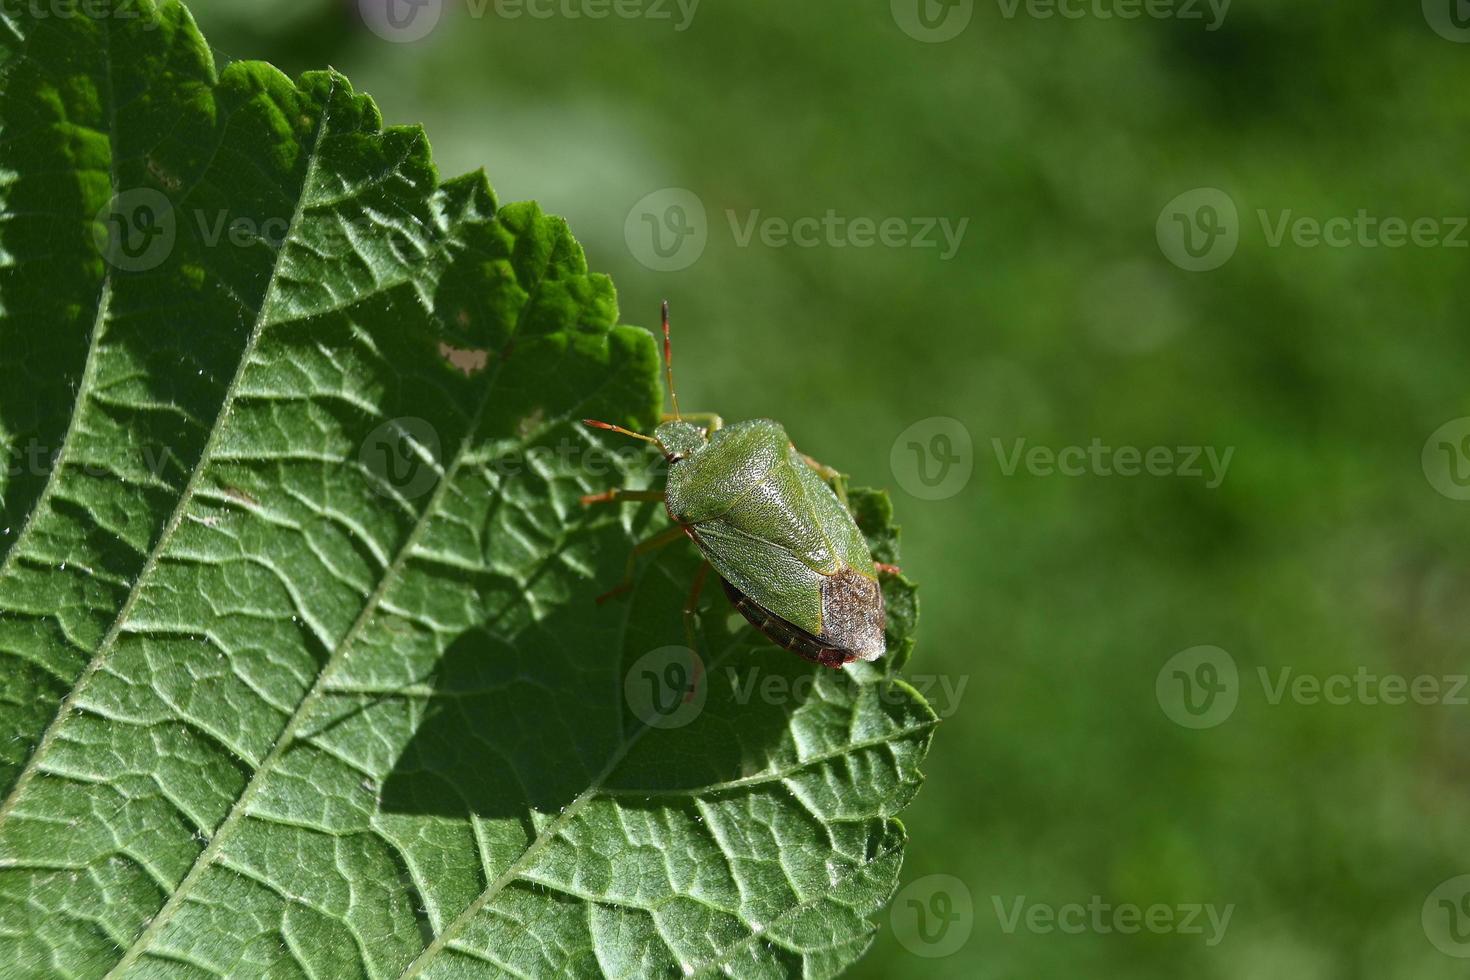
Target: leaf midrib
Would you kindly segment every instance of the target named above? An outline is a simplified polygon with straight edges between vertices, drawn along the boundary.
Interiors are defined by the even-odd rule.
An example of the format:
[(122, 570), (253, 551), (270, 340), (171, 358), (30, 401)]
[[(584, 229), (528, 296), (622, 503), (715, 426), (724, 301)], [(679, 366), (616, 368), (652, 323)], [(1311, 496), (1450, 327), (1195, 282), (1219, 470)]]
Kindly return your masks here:
[[(364, 626), (378, 611), (382, 598), (398, 578), (421, 536), (436, 514), (436, 506), (448, 489), (488, 405), (491, 384), (487, 384), (486, 393), (451, 464), (436, 485), (425, 506), (391, 563), (384, 571), (352, 624), (319, 670), (316, 679), (276, 738), (271, 749), (255, 768), (249, 781), (177, 887), (107, 976), (120, 976), (146, 952), (152, 941), (170, 921), (201, 875), (214, 864), (216, 857), (233, 830), (248, 813), (249, 806), (278, 762), (297, 743), (296, 730), (328, 690), (325, 683), (345, 657)], [(370, 969), (370, 959), (363, 955), (363, 964)]]
[[(238, 367), (225, 392), (209, 435), (175, 507), (139, 572), (127, 596), (91, 659), (63, 699), (0, 808), (0, 829), (4, 826), (25, 789), (38, 771), (39, 761), (56, 737), (62, 721), (74, 706), (92, 678), (107, 660), (135, 604), (186, 514), (232, 408), (235, 397), (259, 339), (266, 325), (266, 314), (292, 233), (298, 225), (328, 126), (332, 97), (338, 82), (333, 75), (306, 168), (292, 221), (276, 255), (257, 316), (242, 352)], [(107, 24), (107, 54), (109, 90), (111, 86), (111, 41), (110, 20), (104, 19)], [(83, 404), (87, 393), (86, 385), (78, 388), (77, 405)], [(109, 140), (115, 138), (115, 120), (109, 119)], [(53, 477), (60, 469), (59, 463), (52, 471)], [(73, 418), (80, 414), (74, 409)]]
[[(0, 564), (0, 582), (9, 576), (14, 568), (14, 561), (21, 553), (21, 546), (46, 508), (57, 484), (81, 416), (80, 408), (94, 380), (100, 338), (110, 305), (111, 287), (114, 270), (109, 262), (100, 287), (86, 359), (62, 445), (40, 494)], [(100, 666), (101, 646), (68, 692), (59, 702), (54, 716), (33, 746), (0, 806), (0, 829), (4, 826), (24, 788), (36, 772), (35, 763), (52, 739), (59, 722), (70, 708), (82, 680)], [(116, 99), (113, 78), (111, 18), (103, 18), (104, 60), (106, 65), (108, 161), (109, 187), (114, 198), (118, 192), (116, 165)], [(110, 636), (121, 621), (122, 609), (110, 629)], [(24, 42), (29, 47), (29, 34)]]
[[(254, 769), (249, 782), (176, 888), (106, 977), (119, 977), (149, 950), (149, 946), (167, 925), (201, 875), (214, 864), (223, 843), (247, 814), (250, 805), (274, 766), (297, 741), (296, 730), (324, 694), (331, 692), (327, 683), (361, 631), (378, 610), (382, 599), (414, 552), (422, 534), (437, 513), (438, 504), (453, 484), (454, 478), (468, 456), (506, 359), (498, 357), (491, 372), (485, 379), (482, 395), (464, 436), (412, 528), (356, 618), (319, 671), (313, 683), (275, 740), (271, 749)], [(282, 245), (291, 242), (302, 204), (299, 200), (297, 212)], [(549, 257), (534, 285), (544, 282), (553, 258)], [(304, 187), (308, 187), (317, 156), (314, 150)], [(530, 303), (529, 298), (518, 314), (517, 329)], [(328, 112), (323, 113), (323, 129), (318, 135), (318, 145), (326, 126)], [(273, 290), (268, 286), (261, 314)], [(371, 971), (370, 959), (363, 954), (364, 967)]]
[[(110, 306), (111, 288), (114, 269), (110, 263), (103, 263), (106, 267), (98, 292), (92, 330), (89, 336), (87, 353), (73, 406), (59, 451), (40, 494), (0, 560), (0, 582), (10, 574), (21, 551), (21, 542), (28, 537), (37, 519), (50, 499), (77, 426), (80, 413), (76, 410), (94, 377), (94, 363), (103, 324)], [(104, 55), (107, 71), (106, 75), (107, 133), (109, 148), (108, 165), (109, 187), (114, 198), (119, 193), (116, 167), (116, 102), (111, 51), (111, 19), (104, 18), (103, 32), (106, 39)], [(22, 42), (23, 48), (0, 71), (0, 86), (6, 84), (15, 65), (30, 58), (29, 49), (34, 32), (24, 35), (5, 17), (7, 24)], [(0, 807), (0, 826), (4, 823), (9, 797)], [(0, 133), (0, 138), (13, 138), (16, 134)]]

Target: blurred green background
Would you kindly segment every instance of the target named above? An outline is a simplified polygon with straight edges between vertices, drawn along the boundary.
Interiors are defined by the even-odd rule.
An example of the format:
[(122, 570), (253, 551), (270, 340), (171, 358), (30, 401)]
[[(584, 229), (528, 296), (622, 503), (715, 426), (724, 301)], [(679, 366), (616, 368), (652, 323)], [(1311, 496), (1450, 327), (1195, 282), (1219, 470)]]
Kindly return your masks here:
[[(1470, 906), (1446, 880), (1470, 871), (1470, 710), (1453, 679), (1470, 669), (1470, 503), (1429, 439), (1444, 422), (1470, 415), (1466, 231), (1450, 219), (1470, 213), (1470, 42), (1463, 3), (1234, 2), (1221, 19), (1202, 3), (1168, 17), (1111, 18), (1118, 0), (1072, 0), (1073, 19), (1001, 0), (702, 1), (688, 18), (672, 0), (620, 0), (640, 16), (579, 17), (599, 0), (536, 0), (552, 17), (510, 16), (520, 5), (448, 0), (437, 28), (416, 43), (391, 43), (366, 28), (354, 0), (200, 0), (193, 8), (221, 58), (264, 57), (290, 73), (332, 64), (377, 99), (388, 122), (425, 124), (445, 176), (484, 166), (503, 201), (534, 198), (569, 220), (595, 267), (615, 277), (627, 322), (653, 324), (661, 297), (673, 302), (682, 405), (784, 420), (799, 446), (894, 496), (905, 535), (904, 568), (923, 588), (922, 641), (910, 667), (943, 715), (922, 794), (904, 817), (912, 838), (900, 894), (858, 976), (1365, 978), (1465, 977), (1470, 953)], [(1005, 465), (1019, 438), (1029, 447), (1234, 447), (1223, 483), (1186, 475), (1068, 475)], [(1008, 925), (1013, 909), (1094, 902), (1113, 906), (1233, 906), (1223, 938), (1177, 930), (1067, 932)], [(753, 215), (788, 221), (832, 213), (845, 218), (968, 221), (958, 249), (853, 244), (851, 235), (821, 233), (812, 247), (741, 239)], [(1237, 251), (1207, 272), (1181, 269), (1171, 200), (1196, 188), (1219, 188), (1236, 208)], [(1389, 247), (1372, 232), (1328, 245), (1270, 238), (1281, 220), (1355, 218), (1361, 210), (1377, 218), (1432, 219), (1441, 243)], [(1285, 676), (1441, 678), (1437, 704), (1373, 704), (1354, 685), (1345, 705), (1272, 692)], [(1174, 723), (1184, 689), (1169, 659), (1200, 644), (1222, 648), (1239, 675), (1205, 728)], [(666, 262), (653, 250), (651, 222), (696, 231)], [(938, 888), (952, 903), (945, 929), (917, 920)], [(934, 491), (920, 477), (942, 473), (940, 433), (960, 459)], [(1196, 197), (1175, 209), (1203, 235), (1210, 217)]]

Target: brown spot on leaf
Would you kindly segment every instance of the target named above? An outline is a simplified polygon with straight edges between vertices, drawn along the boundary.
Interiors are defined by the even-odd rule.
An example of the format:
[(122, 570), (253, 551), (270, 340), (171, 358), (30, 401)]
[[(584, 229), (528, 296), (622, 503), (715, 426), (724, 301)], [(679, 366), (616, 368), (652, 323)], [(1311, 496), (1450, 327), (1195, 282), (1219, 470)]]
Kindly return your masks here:
[(468, 349), (463, 349), (441, 342), (439, 346), (439, 352), (450, 365), (460, 370), (467, 378), (484, 370), (488, 363), (489, 354), (486, 350)]

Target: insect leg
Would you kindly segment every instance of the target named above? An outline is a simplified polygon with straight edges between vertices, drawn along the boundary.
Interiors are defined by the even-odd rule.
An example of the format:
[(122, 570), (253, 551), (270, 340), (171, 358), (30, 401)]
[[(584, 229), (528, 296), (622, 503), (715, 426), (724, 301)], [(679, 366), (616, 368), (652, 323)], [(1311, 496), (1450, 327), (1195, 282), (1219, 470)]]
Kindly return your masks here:
[(687, 644), (691, 650), (697, 652), (697, 646), (696, 623), (698, 604), (711, 567), (710, 563), (706, 560), (701, 563), (694, 576), (690, 591), (683, 610)]
[(626, 563), (624, 576), (617, 586), (597, 598), (596, 603), (601, 604), (630, 590), (633, 585), (637, 559), (641, 555), (655, 551), (685, 536), (683, 527), (677, 525), (661, 532), (635, 545), (630, 551)]
[(591, 505), (597, 503), (614, 503), (624, 501), (662, 501), (664, 497), (663, 493), (658, 491), (646, 491), (615, 488), (597, 494), (585, 495), (581, 498), (582, 505)]
[[(708, 433), (712, 433), (723, 427), (723, 419), (719, 414), (711, 412), (694, 412), (682, 419), (686, 421), (696, 420), (703, 423)], [(666, 413), (660, 421), (666, 422), (675, 420), (675, 416)]]

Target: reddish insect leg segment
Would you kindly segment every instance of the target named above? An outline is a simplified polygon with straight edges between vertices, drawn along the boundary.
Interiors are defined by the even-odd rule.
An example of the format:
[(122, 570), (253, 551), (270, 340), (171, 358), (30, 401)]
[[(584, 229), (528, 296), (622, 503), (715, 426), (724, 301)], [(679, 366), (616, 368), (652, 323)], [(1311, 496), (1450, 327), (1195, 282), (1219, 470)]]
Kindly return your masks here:
[(698, 651), (695, 623), (699, 601), (711, 567), (709, 561), (703, 561), (694, 575), (692, 585), (683, 610), (687, 644), (692, 651)]
[(667, 529), (635, 545), (629, 552), (623, 578), (617, 586), (597, 598), (596, 603), (601, 604), (630, 590), (633, 585), (637, 559), (641, 555), (655, 551), (683, 537), (684, 531), (682, 527), (677, 526)]
[(584, 505), (590, 505), (600, 503), (613, 503), (625, 501), (638, 501), (643, 502), (662, 501), (664, 497), (663, 493), (656, 491), (645, 491), (614, 488), (601, 493), (583, 496), (580, 501)]
[(583, 423), (591, 427), (614, 432), (657, 445), (656, 440), (649, 436), (638, 433), (621, 426), (593, 419), (583, 419)]

